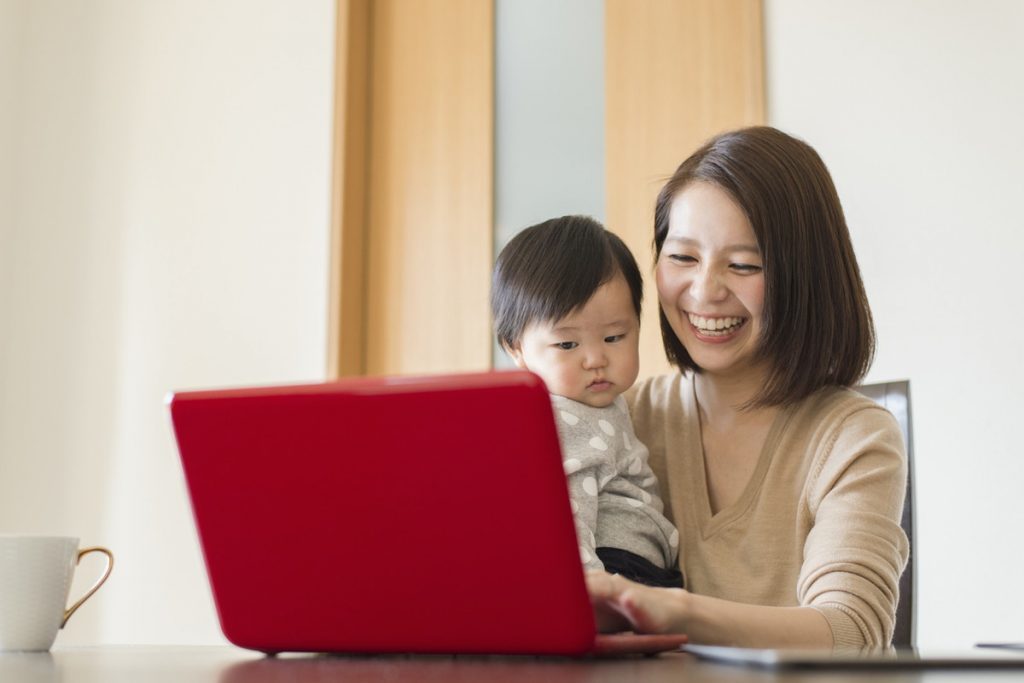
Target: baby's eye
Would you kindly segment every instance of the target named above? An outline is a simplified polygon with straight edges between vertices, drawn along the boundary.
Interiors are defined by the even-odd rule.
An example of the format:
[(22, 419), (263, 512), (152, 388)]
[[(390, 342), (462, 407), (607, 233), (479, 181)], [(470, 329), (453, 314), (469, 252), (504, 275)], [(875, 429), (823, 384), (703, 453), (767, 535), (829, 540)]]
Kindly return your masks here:
[(626, 334), (619, 334), (606, 337), (604, 340), (607, 343), (615, 343), (620, 341), (626, 337)]
[(562, 350), (571, 350), (577, 347), (579, 343), (572, 341), (565, 341), (552, 344), (556, 347)]

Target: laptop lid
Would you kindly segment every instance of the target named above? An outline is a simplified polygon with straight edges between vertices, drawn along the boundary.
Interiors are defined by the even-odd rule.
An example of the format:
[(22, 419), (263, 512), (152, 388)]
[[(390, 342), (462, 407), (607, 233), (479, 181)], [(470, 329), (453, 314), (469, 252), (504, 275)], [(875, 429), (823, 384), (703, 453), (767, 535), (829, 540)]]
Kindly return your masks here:
[(175, 393), (168, 402), (200, 540), (222, 631), (235, 645), (260, 651), (580, 654), (593, 649), (595, 627), (585, 588), (549, 396), (540, 378), (524, 371), (423, 377), (365, 378), (314, 385)]

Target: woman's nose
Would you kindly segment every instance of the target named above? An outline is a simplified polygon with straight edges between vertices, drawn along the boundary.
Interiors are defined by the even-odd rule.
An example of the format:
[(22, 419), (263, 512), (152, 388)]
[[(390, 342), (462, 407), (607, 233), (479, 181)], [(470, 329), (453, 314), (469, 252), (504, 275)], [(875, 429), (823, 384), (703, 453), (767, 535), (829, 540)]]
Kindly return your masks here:
[(727, 290), (718, 274), (712, 269), (704, 269), (694, 274), (694, 277), (688, 289), (691, 298), (698, 302), (712, 302), (719, 301), (727, 296)]

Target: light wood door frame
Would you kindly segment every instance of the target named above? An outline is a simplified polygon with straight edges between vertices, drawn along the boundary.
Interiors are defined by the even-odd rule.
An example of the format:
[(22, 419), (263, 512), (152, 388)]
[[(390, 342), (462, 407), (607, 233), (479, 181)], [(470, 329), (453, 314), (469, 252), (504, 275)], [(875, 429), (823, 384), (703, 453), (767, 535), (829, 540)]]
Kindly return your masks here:
[(338, 0), (336, 8), (334, 127), (332, 166), (328, 333), (328, 378), (365, 374), (365, 320), (366, 300), (365, 274), (367, 221), (366, 210), (367, 199), (370, 66), (370, 0)]

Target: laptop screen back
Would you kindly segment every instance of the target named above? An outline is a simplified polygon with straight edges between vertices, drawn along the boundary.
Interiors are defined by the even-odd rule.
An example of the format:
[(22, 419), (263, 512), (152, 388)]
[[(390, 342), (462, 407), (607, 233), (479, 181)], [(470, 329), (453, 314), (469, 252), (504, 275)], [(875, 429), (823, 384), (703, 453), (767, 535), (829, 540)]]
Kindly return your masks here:
[(593, 647), (594, 625), (585, 590), (550, 401), (541, 380), (523, 371), (416, 378), (362, 379), (317, 385), (175, 394), (170, 409), (220, 623), (227, 638), (238, 646), (265, 651), (579, 653)]

